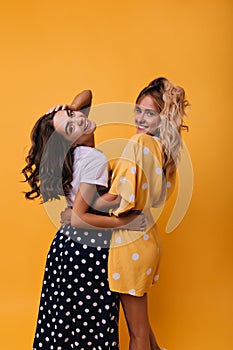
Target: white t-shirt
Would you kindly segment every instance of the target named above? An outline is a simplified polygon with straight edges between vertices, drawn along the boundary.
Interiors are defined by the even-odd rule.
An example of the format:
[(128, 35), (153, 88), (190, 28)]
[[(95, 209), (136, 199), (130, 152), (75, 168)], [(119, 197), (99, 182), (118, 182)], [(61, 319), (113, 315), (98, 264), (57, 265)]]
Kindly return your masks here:
[(107, 188), (108, 182), (108, 161), (105, 155), (100, 151), (94, 148), (85, 146), (80, 146), (75, 148), (74, 152), (73, 173), (73, 179), (71, 183), (72, 187), (69, 197), (66, 198), (68, 206), (73, 206), (74, 201), (76, 194), (78, 191), (81, 183), (86, 183), (90, 184), (101, 185)]

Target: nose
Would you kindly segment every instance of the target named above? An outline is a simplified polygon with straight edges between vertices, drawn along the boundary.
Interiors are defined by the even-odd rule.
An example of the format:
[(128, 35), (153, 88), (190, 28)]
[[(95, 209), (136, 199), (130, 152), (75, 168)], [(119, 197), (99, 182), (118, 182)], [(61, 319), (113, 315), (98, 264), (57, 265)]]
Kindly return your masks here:
[(141, 112), (137, 114), (136, 119), (139, 123), (141, 123), (145, 121), (144, 115), (145, 117), (145, 111), (141, 111)]
[(75, 116), (72, 117), (73, 121), (76, 121), (79, 126), (80, 126), (84, 123), (85, 119), (86, 119), (84, 115), (79, 112), (78, 111), (75, 115)]

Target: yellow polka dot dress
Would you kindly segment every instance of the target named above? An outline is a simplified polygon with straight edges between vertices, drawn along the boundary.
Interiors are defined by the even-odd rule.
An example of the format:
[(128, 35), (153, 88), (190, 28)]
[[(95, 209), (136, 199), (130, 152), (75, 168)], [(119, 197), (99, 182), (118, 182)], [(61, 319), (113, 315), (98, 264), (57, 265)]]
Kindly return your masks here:
[(167, 179), (163, 171), (163, 155), (161, 143), (159, 139), (145, 134), (136, 134), (130, 140), (126, 146), (120, 158), (113, 167), (112, 181), (109, 193), (121, 195), (121, 201), (120, 206), (112, 213), (117, 216), (123, 214), (131, 210), (143, 211), (147, 219), (147, 228), (146, 232), (137, 231), (117, 230), (114, 231), (112, 237), (108, 263), (108, 273), (110, 290), (137, 296), (141, 296), (148, 292), (152, 284), (157, 281), (160, 256), (160, 248), (158, 232), (150, 208), (159, 208), (164, 202), (165, 197), (167, 196), (174, 186), (175, 174), (173, 179)]

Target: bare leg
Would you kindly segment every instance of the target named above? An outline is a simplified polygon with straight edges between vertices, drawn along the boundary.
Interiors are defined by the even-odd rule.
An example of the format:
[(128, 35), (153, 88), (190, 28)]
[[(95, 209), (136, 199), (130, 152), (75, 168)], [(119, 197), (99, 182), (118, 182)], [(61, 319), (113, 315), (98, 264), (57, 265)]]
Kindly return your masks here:
[(147, 305), (147, 294), (141, 297), (137, 297), (125, 294), (121, 294), (121, 301), (123, 308), (126, 320), (128, 327), (130, 338), (130, 343), (129, 350), (151, 350), (150, 343), (150, 327), (148, 318)]
[(155, 336), (151, 327), (150, 325), (150, 335), (149, 333), (150, 340), (150, 344), (151, 350), (160, 350), (160, 348), (156, 340)]

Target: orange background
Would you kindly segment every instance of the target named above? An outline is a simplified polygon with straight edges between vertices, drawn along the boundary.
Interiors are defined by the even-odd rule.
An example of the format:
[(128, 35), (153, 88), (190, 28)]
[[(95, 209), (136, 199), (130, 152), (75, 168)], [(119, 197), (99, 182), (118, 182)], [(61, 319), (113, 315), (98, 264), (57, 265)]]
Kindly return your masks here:
[[(1, 42), (1, 183), (1, 287), (0, 291), (1, 327), (0, 348), (6, 350), (22, 350), (31, 349), (37, 315), (45, 258), (56, 229), (49, 219), (43, 207), (36, 202), (26, 201), (21, 193), (27, 186), (19, 182), (23, 179), (20, 173), (29, 145), (29, 133), (37, 118), (53, 104), (70, 102), (76, 93), (85, 88), (91, 88), (94, 93), (94, 104), (116, 101), (133, 102), (139, 90), (152, 79), (162, 75), (185, 88), (192, 107), (189, 120), (190, 131), (184, 138), (192, 159), (195, 177), (193, 197), (187, 214), (177, 229), (169, 235), (162, 234), (164, 250), (159, 283), (150, 291), (150, 318), (161, 345), (169, 350), (228, 349), (233, 348), (232, 323), (233, 309), (232, 198), (232, 157), (230, 153), (233, 122), (232, 85), (232, 4), (231, 0), (151, 1), (79, 1), (75, 0), (57, 1), (32, 1), (23, 0), (2, 3), (0, 12)], [(121, 349), (126, 350), (128, 338), (123, 317), (120, 325)], [(169, 215), (169, 207), (160, 220), (160, 227), (163, 232)]]

